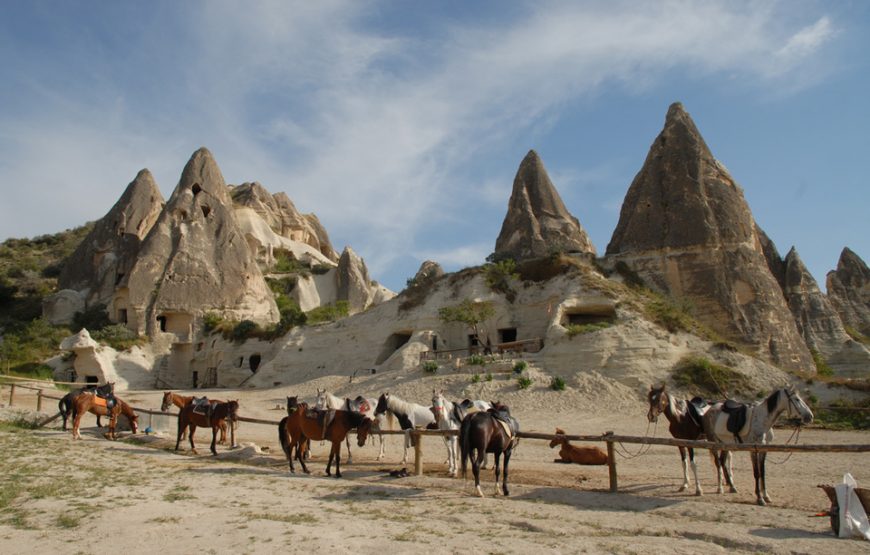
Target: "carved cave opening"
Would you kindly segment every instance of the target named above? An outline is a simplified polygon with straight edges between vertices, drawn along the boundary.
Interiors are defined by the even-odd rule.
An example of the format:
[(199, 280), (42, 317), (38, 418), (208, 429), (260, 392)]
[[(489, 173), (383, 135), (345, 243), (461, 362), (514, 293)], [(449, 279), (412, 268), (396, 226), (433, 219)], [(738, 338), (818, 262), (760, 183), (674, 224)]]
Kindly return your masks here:
[(389, 358), (395, 352), (409, 341), (413, 332), (409, 330), (407, 331), (398, 331), (389, 336), (385, 342), (380, 354), (376, 359), (375, 364), (381, 364)]

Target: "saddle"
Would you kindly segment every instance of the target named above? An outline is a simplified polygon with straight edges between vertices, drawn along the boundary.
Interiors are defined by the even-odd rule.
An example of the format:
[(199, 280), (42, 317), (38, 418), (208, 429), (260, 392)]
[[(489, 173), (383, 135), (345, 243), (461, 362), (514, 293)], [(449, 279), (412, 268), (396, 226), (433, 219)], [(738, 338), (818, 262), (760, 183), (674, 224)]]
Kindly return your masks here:
[(210, 419), (214, 409), (214, 407), (217, 403), (208, 399), (206, 395), (199, 398), (193, 396), (192, 403), (193, 407), (192, 411), (197, 414), (204, 415)]
[(111, 411), (117, 403), (117, 400), (111, 392), (105, 393), (96, 388), (88, 390), (83, 390), (84, 393), (94, 396), (93, 404), (107, 409), (107, 411)]
[(507, 434), (512, 441), (516, 442), (518, 438), (516, 436), (520, 430), (518, 421), (512, 417), (507, 409), (498, 410), (494, 409), (489, 409), (488, 411), (504, 429)]
[(305, 410), (304, 416), (309, 419), (316, 420), (322, 431), (322, 437), (326, 438), (329, 427), (334, 419), (336, 411), (333, 409), (325, 409), (309, 408)]
[(363, 414), (368, 412), (372, 409), (369, 403), (364, 397), (358, 397), (352, 400), (348, 398), (346, 400), (346, 406), (349, 411)]
[(737, 443), (743, 443), (739, 435), (747, 420), (748, 405), (729, 399), (722, 404), (722, 411), (728, 414), (727, 430), (733, 434)]

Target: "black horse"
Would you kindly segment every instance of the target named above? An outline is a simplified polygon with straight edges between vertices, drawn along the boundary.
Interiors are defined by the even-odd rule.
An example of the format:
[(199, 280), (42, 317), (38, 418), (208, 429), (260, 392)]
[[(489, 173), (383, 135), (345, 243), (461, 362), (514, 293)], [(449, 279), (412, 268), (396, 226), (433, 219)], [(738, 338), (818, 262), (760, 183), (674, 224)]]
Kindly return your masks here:
[(478, 412), (467, 415), (462, 422), (459, 432), (461, 456), (461, 466), (463, 478), (467, 478), (467, 460), (471, 460), (476, 490), (479, 496), (485, 497), (480, 487), (479, 473), (481, 465), (485, 459), (486, 453), (494, 453), (495, 461), (494, 467), (495, 475), (495, 494), (498, 495), (498, 486), (500, 470), (499, 465), (500, 457), (504, 454), (503, 478), (502, 489), (505, 496), (509, 496), (508, 483), (508, 466), (512, 451), (518, 441), (519, 424), (510, 414), (507, 407), (499, 403), (493, 403), (493, 408), (485, 412)]
[[(101, 386), (93, 385), (88, 385), (82, 388), (72, 390), (59, 400), (58, 405), (58, 409), (63, 420), (63, 430), (66, 431), (68, 420), (72, 413), (72, 403), (74, 398), (83, 393), (97, 394), (100, 397), (107, 398), (113, 395), (114, 387), (114, 383), (110, 382)], [(99, 414), (97, 416), (97, 427), (102, 427)]]

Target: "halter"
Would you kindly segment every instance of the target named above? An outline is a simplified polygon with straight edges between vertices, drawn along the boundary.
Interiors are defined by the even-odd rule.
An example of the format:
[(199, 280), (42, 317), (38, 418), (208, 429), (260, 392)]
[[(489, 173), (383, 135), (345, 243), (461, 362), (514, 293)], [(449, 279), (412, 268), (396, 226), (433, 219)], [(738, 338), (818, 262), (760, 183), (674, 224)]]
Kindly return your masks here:
[[(799, 408), (795, 404), (793, 396), (794, 394), (788, 389), (782, 389), (785, 393), (788, 400), (788, 407), (787, 405), (788, 417), (791, 418), (792, 416), (792, 407), (795, 411), (800, 419), (801, 415)], [(799, 422), (798, 427), (802, 426)]]

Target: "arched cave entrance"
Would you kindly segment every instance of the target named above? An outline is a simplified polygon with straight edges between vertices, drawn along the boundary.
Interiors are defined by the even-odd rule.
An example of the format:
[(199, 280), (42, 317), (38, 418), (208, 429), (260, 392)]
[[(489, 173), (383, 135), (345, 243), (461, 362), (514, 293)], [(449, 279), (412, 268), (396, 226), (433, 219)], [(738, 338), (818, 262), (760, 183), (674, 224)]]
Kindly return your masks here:
[(389, 358), (395, 352), (409, 341), (413, 332), (412, 330), (405, 330), (396, 332), (389, 336), (385, 342), (381, 352), (377, 358), (374, 364), (381, 364)]

